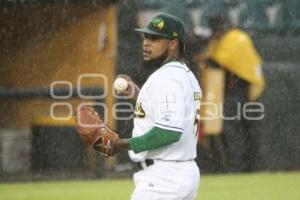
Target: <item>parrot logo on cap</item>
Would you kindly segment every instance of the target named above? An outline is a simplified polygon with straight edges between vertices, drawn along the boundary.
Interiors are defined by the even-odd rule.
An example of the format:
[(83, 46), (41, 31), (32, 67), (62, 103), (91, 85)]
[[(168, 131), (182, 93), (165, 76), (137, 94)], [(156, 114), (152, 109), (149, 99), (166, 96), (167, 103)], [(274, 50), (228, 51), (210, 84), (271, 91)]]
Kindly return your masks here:
[(163, 19), (159, 18), (154, 18), (151, 22), (153, 26), (161, 30), (164, 26), (164, 22)]

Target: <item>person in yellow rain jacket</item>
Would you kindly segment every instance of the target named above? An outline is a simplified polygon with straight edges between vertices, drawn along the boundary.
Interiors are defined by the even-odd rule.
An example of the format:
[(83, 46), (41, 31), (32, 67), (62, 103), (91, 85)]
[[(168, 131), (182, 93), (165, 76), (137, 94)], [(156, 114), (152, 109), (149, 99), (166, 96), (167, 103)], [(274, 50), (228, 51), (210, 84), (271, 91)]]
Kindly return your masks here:
[[(200, 71), (204, 95), (201, 107), (201, 113), (203, 128), (205, 135), (214, 135), (211, 137), (216, 137), (220, 138), (218, 147), (221, 156), (220, 159), (221, 170), (225, 172), (248, 171), (253, 170), (255, 164), (253, 159), (255, 152), (255, 132), (251, 132), (252, 121), (262, 119), (263, 113), (263, 105), (250, 103), (248, 102), (255, 102), (261, 95), (264, 89), (265, 83), (264, 77), (262, 71), (262, 60), (255, 48), (250, 36), (245, 32), (237, 28), (230, 27), (227, 20), (222, 14), (214, 13), (209, 18), (209, 25), (212, 31), (212, 34), (206, 50), (200, 57)], [(246, 113), (247, 109), (254, 109), (256, 113)]]

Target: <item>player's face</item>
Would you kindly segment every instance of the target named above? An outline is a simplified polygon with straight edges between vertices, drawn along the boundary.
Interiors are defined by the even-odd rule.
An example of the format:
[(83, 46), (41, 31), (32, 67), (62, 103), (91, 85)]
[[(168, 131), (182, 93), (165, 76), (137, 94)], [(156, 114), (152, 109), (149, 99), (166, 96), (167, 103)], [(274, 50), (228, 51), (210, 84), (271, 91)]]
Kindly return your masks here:
[(160, 57), (161, 55), (166, 54), (169, 48), (169, 44), (171, 40), (163, 38), (164, 37), (154, 35), (146, 34), (144, 34), (143, 51), (144, 62), (145, 61), (147, 61), (155, 59)]

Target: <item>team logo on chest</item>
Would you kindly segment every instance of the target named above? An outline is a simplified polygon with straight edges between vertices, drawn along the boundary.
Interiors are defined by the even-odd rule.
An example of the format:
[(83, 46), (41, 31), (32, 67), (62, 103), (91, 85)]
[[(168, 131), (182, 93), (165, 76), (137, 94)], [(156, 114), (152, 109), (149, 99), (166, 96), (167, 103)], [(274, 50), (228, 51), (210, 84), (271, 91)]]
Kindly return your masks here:
[(193, 99), (196, 101), (200, 101), (202, 97), (202, 96), (201, 92), (194, 92), (193, 95)]
[(144, 118), (145, 117), (145, 113), (142, 107), (142, 103), (137, 103), (135, 107), (134, 114), (135, 117), (140, 118)]

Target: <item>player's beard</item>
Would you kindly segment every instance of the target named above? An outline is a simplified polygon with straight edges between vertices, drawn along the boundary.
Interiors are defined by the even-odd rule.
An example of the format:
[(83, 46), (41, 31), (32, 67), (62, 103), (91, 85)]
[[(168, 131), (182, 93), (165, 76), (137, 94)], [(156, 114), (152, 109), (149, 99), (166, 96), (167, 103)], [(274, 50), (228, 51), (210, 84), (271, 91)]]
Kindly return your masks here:
[(166, 60), (168, 56), (168, 50), (166, 50), (163, 54), (158, 57), (154, 59), (148, 60), (144, 60), (142, 64), (142, 68), (148, 72), (152, 73), (153, 72), (157, 69), (161, 67), (162, 65)]

